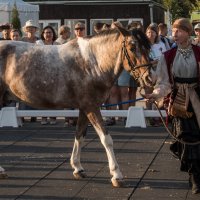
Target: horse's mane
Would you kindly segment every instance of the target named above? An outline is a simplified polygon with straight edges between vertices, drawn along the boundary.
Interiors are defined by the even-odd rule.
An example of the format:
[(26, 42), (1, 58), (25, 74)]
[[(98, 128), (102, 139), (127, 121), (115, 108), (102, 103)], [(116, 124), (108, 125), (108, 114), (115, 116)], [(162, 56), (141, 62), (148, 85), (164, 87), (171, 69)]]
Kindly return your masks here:
[(123, 35), (126, 36), (130, 35), (130, 32), (124, 28), (121, 28), (120, 26), (120, 30), (117, 28), (115, 28), (111, 29), (113, 28), (103, 30), (98, 33), (91, 38), (97, 38), (106, 36), (111, 35), (116, 35), (118, 37), (120, 35), (120, 31), (123, 32)]
[(115, 35), (117, 38), (120, 34), (120, 31), (124, 33), (123, 34), (124, 36), (128, 36), (132, 34), (139, 43), (139, 46), (143, 47), (148, 50), (150, 50), (151, 47), (150, 42), (145, 33), (144, 33), (140, 30), (139, 29), (135, 29), (131, 30), (131, 31), (124, 28), (118, 27), (119, 28), (109, 29), (103, 30), (97, 34), (91, 37), (91, 39), (94, 38), (104, 37), (105, 35), (105, 37), (109, 35)]
[(132, 35), (134, 36), (139, 43), (139, 46), (142, 46), (146, 49), (150, 50), (151, 47), (150, 42), (145, 33), (144, 33), (140, 30), (136, 29), (132, 29), (134, 30), (131, 30)]
[(119, 30), (115, 29), (105, 29), (107, 30), (103, 30), (98, 33), (97, 34), (93, 36), (93, 38), (97, 38), (106, 36), (110, 35), (115, 34), (119, 35), (120, 34)]

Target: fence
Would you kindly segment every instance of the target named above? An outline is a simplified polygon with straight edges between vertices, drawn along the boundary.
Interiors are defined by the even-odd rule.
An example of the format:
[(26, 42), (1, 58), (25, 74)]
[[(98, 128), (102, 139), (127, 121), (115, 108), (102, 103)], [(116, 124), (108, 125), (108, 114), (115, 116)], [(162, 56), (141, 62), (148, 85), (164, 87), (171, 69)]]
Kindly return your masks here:
[[(0, 127), (17, 127), (22, 126), (21, 117), (78, 117), (79, 115), (79, 110), (18, 110), (17, 108), (13, 107), (5, 107), (1, 109), (0, 114)], [(158, 111), (156, 110), (146, 110), (145, 111), (143, 107), (129, 107), (129, 110), (101, 110), (101, 113), (103, 117), (127, 117), (126, 123), (125, 127), (137, 127), (146, 128), (146, 122), (145, 118), (148, 117), (158, 117), (160, 116)], [(164, 117), (166, 117), (166, 113), (163, 109), (161, 112)]]

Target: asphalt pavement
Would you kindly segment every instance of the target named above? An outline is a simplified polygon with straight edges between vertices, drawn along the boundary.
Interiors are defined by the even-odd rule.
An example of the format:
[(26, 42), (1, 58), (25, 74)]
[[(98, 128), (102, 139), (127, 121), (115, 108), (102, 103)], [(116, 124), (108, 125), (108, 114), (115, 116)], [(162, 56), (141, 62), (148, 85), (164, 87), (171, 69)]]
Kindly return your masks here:
[(0, 128), (0, 165), (6, 169), (8, 175), (8, 179), (0, 179), (0, 200), (65, 200), (72, 199), (76, 200), (91, 199), (127, 200), (125, 199), (138, 200), (200, 200), (200, 195), (192, 195), (188, 183), (188, 174), (179, 171), (179, 161), (169, 152), (169, 146), (172, 141), (164, 127), (132, 128), (125, 128), (122, 122), (118, 122), (113, 126), (107, 127), (108, 131), (112, 136), (114, 143), (114, 150), (118, 163), (123, 174), (125, 183), (123, 188), (113, 188), (111, 184), (106, 154), (104, 149), (100, 142), (99, 138), (92, 127), (88, 127), (88, 133), (82, 149), (81, 160), (83, 166), (87, 174), (87, 178), (79, 180), (74, 179), (72, 172), (73, 171), (69, 163), (74, 140), (75, 127), (64, 127), (64, 121), (59, 119), (57, 125), (42, 125), (38, 122), (25, 122), (23, 127), (15, 128)]

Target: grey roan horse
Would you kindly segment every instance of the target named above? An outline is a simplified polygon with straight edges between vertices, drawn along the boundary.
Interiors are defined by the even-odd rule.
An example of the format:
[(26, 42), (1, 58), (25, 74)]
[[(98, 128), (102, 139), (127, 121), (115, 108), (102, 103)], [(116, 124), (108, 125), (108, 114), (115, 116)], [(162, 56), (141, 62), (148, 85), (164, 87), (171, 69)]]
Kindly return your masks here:
[(116, 187), (120, 187), (123, 182), (123, 177), (116, 160), (113, 149), (113, 142), (111, 137), (105, 130), (100, 110), (100, 105), (105, 101), (109, 94), (110, 89), (120, 74), (123, 68), (131, 73), (142, 82), (146, 84), (150, 83), (149, 76), (149, 61), (148, 56), (149, 44), (143, 43), (144, 35), (138, 31), (129, 31), (119, 28), (104, 31), (96, 36), (89, 38), (75, 39), (63, 45), (53, 46), (41, 46), (23, 42), (5, 41), (0, 41), (0, 87), (1, 101), (2, 103), (6, 92), (11, 94), (19, 99), (36, 108), (53, 108), (57, 109), (66, 108), (79, 108), (80, 112), (77, 124), (75, 140), (73, 151), (71, 157), (71, 164), (74, 170), (73, 174), (77, 178), (85, 177), (85, 173), (80, 161), (81, 145), (85, 137), (88, 123), (88, 119), (98, 134), (107, 154), (112, 183)]

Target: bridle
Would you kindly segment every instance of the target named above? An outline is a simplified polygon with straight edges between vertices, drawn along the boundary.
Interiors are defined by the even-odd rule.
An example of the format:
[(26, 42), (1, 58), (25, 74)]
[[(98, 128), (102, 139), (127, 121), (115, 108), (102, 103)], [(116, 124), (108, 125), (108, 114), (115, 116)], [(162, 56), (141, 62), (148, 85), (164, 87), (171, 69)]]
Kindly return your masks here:
[[(136, 81), (142, 79), (142, 78), (146, 72), (152, 68), (152, 63), (149, 62), (149, 63), (139, 65), (135, 65), (131, 59), (128, 53), (126, 46), (126, 36), (123, 41), (122, 51), (124, 56), (125, 56), (128, 61), (128, 63), (131, 68), (130, 75), (133, 76)], [(136, 69), (140, 68), (142, 67), (146, 67), (146, 70), (141, 74), (136, 71)]]

